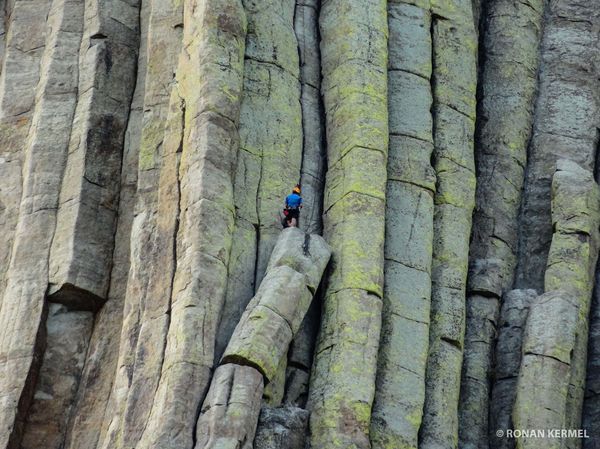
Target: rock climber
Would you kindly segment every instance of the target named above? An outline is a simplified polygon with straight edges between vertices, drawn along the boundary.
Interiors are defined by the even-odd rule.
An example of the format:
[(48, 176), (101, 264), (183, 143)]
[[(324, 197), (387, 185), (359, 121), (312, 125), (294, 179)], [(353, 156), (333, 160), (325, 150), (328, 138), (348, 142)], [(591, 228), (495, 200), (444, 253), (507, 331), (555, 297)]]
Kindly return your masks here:
[(293, 188), (292, 193), (287, 196), (285, 200), (285, 207), (283, 212), (285, 217), (283, 223), (284, 227), (298, 227), (299, 223), (299, 215), (302, 205), (301, 188), (299, 184)]

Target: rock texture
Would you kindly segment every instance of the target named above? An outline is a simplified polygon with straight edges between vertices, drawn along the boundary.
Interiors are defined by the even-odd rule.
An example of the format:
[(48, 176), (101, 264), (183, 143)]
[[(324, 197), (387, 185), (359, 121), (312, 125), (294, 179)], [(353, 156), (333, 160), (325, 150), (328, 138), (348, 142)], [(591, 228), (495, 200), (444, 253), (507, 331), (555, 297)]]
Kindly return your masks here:
[[(522, 348), (523, 354), (517, 387), (513, 418), (516, 429), (566, 429), (566, 405), (569, 386), (569, 374), (575, 342), (579, 308), (575, 300), (566, 292), (556, 291), (539, 296), (530, 307)], [(541, 444), (549, 448), (564, 447), (560, 439), (532, 436), (517, 439), (517, 448), (538, 448)]]
[(516, 394), (516, 389), (521, 362), (524, 332), (531, 304), (537, 297), (537, 292), (533, 290), (511, 290), (504, 295), (502, 307), (499, 314), (498, 329), (495, 353), (495, 368), (493, 386), (491, 390), (489, 421), (489, 448), (506, 449), (516, 447), (514, 438), (502, 436), (498, 437), (496, 433), (497, 429), (513, 429), (512, 412)]
[(275, 408), (263, 407), (259, 416), (258, 429), (254, 442), (254, 449), (305, 449), (305, 438), (308, 425), (309, 412), (305, 409), (294, 407), (287, 407)]
[(281, 232), (270, 259), (265, 276), (255, 297), (251, 300), (234, 331), (213, 378), (208, 394), (201, 408), (197, 426), (196, 449), (203, 449), (228, 447), (234, 449), (252, 448), (257, 425), (264, 385), (276, 381), (291, 341), (296, 334), (308, 309), (315, 287), (319, 282), (331, 255), (329, 247), (320, 236), (305, 234), (297, 228), (290, 228)]
[(432, 90), (431, 83), (432, 59), (431, 13), (429, 2), (415, 5), (404, 2), (388, 2), (389, 47), (388, 77), (389, 145), (386, 205), (385, 273), (381, 338), (379, 347), (376, 393), (371, 424), (371, 440), (374, 448), (403, 447), (417, 447), (418, 435), (425, 396), (425, 372), (428, 352), (431, 291), (431, 260), (432, 256), (435, 174), (431, 164), (433, 145)]
[[(590, 449), (600, 447), (600, 316), (598, 270), (600, 207), (598, 152), (600, 141), (600, 3), (589, 0), (0, 0), (0, 449), (233, 449), (502, 449), (531, 448)], [(281, 230), (283, 199), (300, 182), (303, 200), (298, 228)], [(507, 436), (507, 431), (531, 427), (585, 429), (590, 438)]]
[(213, 377), (212, 383), (200, 412), (198, 423), (195, 448), (199, 449), (223, 447), (241, 449), (251, 449), (255, 434), (260, 410), (260, 406), (263, 389), (263, 378), (260, 372), (251, 367), (232, 364), (225, 364), (217, 368)]
[[(544, 281), (546, 291), (562, 289), (572, 297), (579, 310), (576, 326), (576, 338), (572, 356), (570, 378), (566, 408), (566, 428), (576, 429), (580, 427), (584, 393), (588, 335), (588, 323), (594, 276), (600, 242), (600, 190), (591, 172), (584, 169), (572, 161), (559, 159), (552, 183), (552, 218), (554, 233), (548, 256), (548, 261)], [(581, 441), (567, 440), (566, 448), (580, 447)]]
[(476, 37), (470, 1), (459, 0), (434, 4), (433, 11), (437, 17), (432, 24), (433, 91), (434, 139), (433, 165), (437, 178), (434, 202), (431, 319), (426, 379), (425, 400), (419, 447), (426, 449), (441, 447), (457, 447), (458, 433), (458, 410), (465, 327), (465, 297), (472, 213), (475, 201), (474, 141), (476, 95)]
[(323, 3), (320, 18), (324, 105), (326, 120), (328, 166), (324, 208), (324, 235), (333, 249), (332, 265), (324, 300), (321, 329), (316, 349), (309, 396), (311, 448), (368, 448), (371, 407), (374, 398), (377, 355), (380, 331), (383, 288), (383, 252), (385, 225), (385, 189), (388, 142), (387, 81), (387, 25), (386, 2), (378, 0), (330, 0)]
[(477, 177), (476, 206), (473, 216), (473, 231), (470, 245), (466, 313), (465, 355), (461, 383), (461, 409), (459, 417), (459, 435), (461, 447), (472, 449), (488, 446), (488, 416), (494, 342), (498, 327), (498, 317), (503, 294), (512, 288), (517, 258), (519, 214), (527, 157), (527, 147), (531, 134), (539, 61), (539, 50), (544, 2), (540, 1), (522, 2), (509, 0), (485, 3), (487, 14), (483, 20), (481, 75), (479, 84), (478, 125), (475, 142)]

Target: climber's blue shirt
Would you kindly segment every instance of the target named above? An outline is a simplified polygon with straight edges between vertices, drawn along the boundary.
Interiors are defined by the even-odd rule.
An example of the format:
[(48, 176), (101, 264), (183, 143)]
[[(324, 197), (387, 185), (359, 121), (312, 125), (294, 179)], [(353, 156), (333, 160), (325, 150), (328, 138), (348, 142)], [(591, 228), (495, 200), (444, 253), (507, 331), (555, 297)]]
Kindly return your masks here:
[(295, 193), (292, 193), (286, 197), (286, 206), (290, 208), (297, 208), (302, 204), (302, 200), (301, 196)]

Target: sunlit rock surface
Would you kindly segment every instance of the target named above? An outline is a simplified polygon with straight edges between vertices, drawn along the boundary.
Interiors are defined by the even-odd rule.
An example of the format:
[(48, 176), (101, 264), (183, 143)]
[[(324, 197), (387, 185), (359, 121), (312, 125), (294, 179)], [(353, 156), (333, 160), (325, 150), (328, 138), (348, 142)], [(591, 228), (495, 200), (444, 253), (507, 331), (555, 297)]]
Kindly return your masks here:
[[(592, 449), (600, 447), (600, 313), (598, 271), (600, 96), (600, 2), (589, 0), (0, 0), (0, 449), (203, 449), (208, 447), (350, 449)], [(539, 440), (499, 437), (496, 432), (526, 426), (586, 429), (590, 438)], [(304, 201), (298, 229), (281, 230), (283, 200), (300, 182)]]

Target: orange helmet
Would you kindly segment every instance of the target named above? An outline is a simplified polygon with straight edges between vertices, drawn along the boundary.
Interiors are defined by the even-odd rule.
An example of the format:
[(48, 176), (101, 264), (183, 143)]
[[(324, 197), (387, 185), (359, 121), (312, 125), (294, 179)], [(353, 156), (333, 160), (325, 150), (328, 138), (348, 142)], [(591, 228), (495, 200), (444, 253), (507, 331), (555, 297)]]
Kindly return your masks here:
[(300, 185), (296, 185), (293, 189), (293, 192), (299, 194), (301, 193), (301, 189)]

